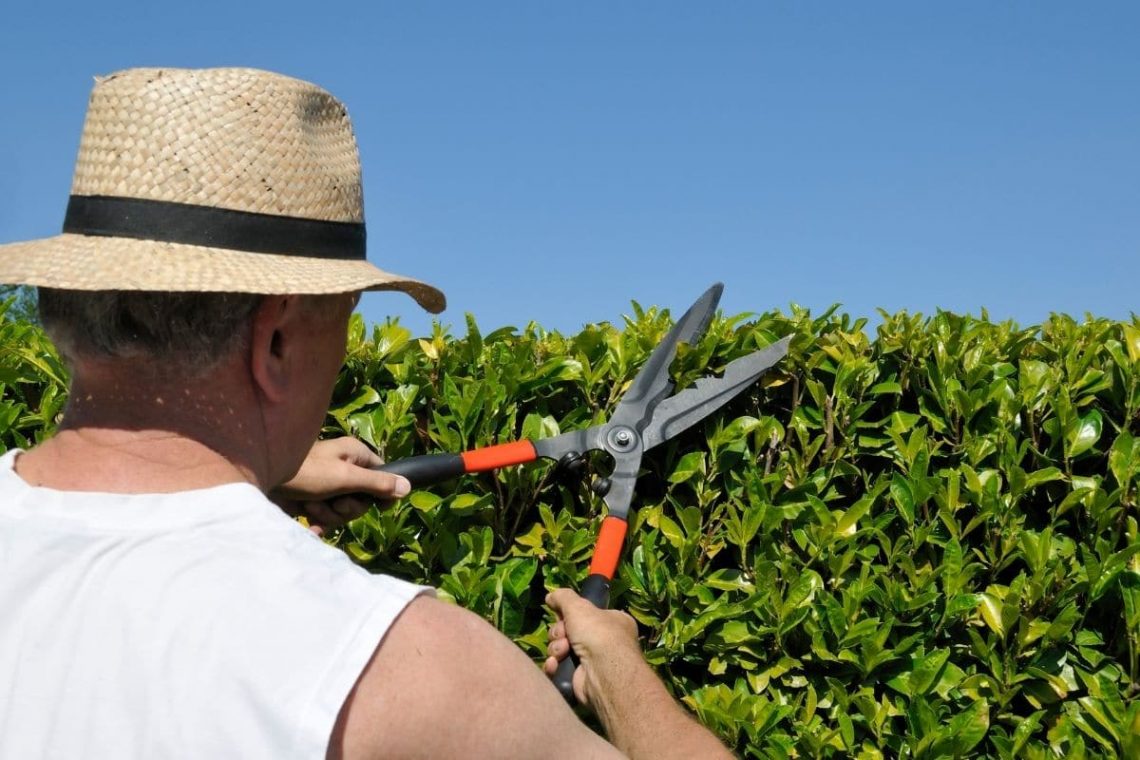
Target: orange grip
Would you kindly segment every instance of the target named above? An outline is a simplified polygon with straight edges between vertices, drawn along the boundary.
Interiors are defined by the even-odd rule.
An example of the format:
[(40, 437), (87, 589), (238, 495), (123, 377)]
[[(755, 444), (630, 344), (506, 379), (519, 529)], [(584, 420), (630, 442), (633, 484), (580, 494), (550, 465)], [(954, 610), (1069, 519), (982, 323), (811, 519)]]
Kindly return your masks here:
[(590, 574), (599, 574), (608, 579), (612, 579), (616, 571), (628, 526), (627, 521), (617, 517), (605, 517), (599, 532), (597, 543), (590, 568)]
[(464, 469), (466, 473), (480, 472), (534, 461), (537, 457), (533, 443), (527, 440), (486, 447), (465, 452), (460, 455), (464, 464)]

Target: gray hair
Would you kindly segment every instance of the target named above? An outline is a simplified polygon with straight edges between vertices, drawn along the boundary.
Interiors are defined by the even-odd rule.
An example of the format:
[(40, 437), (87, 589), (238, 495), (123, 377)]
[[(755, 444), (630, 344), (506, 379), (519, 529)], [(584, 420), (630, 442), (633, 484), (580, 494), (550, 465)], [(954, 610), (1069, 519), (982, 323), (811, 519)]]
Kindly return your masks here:
[(66, 360), (73, 362), (77, 359), (151, 358), (195, 374), (208, 370), (221, 359), (248, 342), (251, 317), (265, 297), (257, 294), (237, 293), (123, 291), (83, 291), (40, 288), (38, 295), (39, 316), (44, 328)]

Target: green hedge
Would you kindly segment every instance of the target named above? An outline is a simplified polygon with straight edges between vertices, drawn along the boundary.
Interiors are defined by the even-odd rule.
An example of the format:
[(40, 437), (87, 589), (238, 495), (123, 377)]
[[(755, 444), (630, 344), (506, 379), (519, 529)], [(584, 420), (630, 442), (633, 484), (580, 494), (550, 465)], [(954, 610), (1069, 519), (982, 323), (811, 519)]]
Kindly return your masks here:
[[(682, 348), (674, 368), (681, 385), (787, 333), (797, 335), (781, 368), (701, 426), (648, 454), (639, 483), (629, 546), (613, 598), (641, 622), (648, 657), (678, 696), (743, 755), (759, 757), (1140, 757), (1140, 564), (1136, 501), (1140, 475), (1140, 324), (1056, 316), (1035, 329), (959, 316), (884, 315), (872, 341), (862, 321), (830, 312), (819, 318), (794, 307), (790, 312), (717, 319), (700, 345)], [(666, 312), (636, 307), (623, 328), (597, 324), (569, 337), (534, 326), (482, 334), (470, 318), (463, 338), (442, 331), (418, 340), (396, 322), (367, 328), (356, 318), (325, 433), (359, 435), (389, 459), (548, 435), (601, 422), (671, 322)], [(430, 584), (489, 619), (537, 658), (545, 647), (544, 589), (583, 579), (600, 510), (587, 485), (544, 465), (462, 479), (358, 520), (332, 539), (365, 567)], [(61, 366), (34, 327), (0, 322), (0, 445), (26, 445), (50, 431), (63, 399)]]

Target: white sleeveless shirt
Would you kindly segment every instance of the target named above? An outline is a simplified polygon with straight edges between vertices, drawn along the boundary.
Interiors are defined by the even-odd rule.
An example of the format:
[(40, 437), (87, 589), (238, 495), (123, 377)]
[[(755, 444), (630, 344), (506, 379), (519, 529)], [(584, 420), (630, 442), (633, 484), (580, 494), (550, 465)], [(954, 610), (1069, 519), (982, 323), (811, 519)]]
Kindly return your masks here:
[(175, 494), (133, 495), (59, 491), (32, 487), (14, 473), (15, 450), (0, 457), (0, 758), (323, 758), (339, 709), (388, 628), (413, 597), (431, 590), (364, 571), (285, 515), (251, 484), (232, 484)]

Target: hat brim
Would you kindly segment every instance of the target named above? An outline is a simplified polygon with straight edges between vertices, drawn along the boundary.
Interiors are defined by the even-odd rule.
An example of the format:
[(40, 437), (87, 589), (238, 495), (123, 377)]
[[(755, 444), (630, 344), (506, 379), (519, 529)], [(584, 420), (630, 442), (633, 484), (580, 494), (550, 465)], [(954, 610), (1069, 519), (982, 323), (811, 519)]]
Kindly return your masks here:
[(0, 245), (0, 283), (80, 290), (131, 290), (208, 292), (237, 292), (267, 294), (323, 294), (359, 291), (395, 290), (405, 292), (431, 313), (440, 313), (447, 305), (443, 292), (421, 281), (385, 271), (364, 260), (328, 259), (241, 251), (138, 239), (62, 234), (51, 238)]

